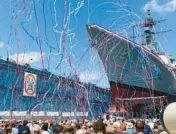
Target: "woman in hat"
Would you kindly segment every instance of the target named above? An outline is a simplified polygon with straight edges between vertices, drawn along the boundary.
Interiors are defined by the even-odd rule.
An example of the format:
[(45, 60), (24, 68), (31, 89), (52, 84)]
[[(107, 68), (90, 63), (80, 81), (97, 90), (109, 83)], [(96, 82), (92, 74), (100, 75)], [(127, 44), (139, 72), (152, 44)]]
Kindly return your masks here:
[(134, 128), (133, 123), (129, 122), (126, 124), (126, 132), (130, 134), (134, 134), (135, 133), (135, 129)]

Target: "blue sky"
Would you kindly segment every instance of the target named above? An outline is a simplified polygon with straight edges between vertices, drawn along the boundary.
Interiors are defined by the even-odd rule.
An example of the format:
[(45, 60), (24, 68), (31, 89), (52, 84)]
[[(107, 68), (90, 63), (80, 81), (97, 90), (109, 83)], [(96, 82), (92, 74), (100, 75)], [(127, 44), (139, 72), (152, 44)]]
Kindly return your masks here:
[[(44, 68), (61, 75), (78, 74), (82, 81), (94, 83), (103, 87), (108, 87), (108, 82), (105, 73), (94, 56), (91, 49), (86, 28), (86, 24), (96, 24), (104, 27), (114, 32), (122, 32), (124, 36), (128, 35), (133, 24), (141, 22), (145, 17), (145, 10), (150, 8), (152, 12), (152, 16), (157, 20), (164, 18), (168, 20), (158, 26), (155, 31), (159, 31), (167, 29), (172, 29), (172, 31), (163, 35), (158, 36), (157, 40), (165, 51), (175, 56), (176, 58), (176, 25), (176, 0), (99, 0), (1, 0), (0, 3), (0, 56), (5, 59), (8, 51), (10, 57), (17, 61), (17, 55), (20, 64), (29, 63), (33, 66), (39, 68)], [(42, 63), (43, 60), (44, 66)]]

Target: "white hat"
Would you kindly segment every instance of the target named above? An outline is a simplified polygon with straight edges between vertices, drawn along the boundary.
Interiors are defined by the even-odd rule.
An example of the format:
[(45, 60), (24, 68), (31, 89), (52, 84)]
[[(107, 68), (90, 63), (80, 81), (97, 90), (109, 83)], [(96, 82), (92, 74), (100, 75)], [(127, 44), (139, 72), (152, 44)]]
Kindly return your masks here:
[(93, 123), (89, 122), (88, 121), (87, 126), (89, 126), (89, 127), (93, 125)]
[(156, 121), (157, 123), (157, 119), (153, 119), (154, 124)]
[(114, 133), (115, 131), (114, 127), (110, 125), (109, 124), (106, 128), (106, 132), (109, 133)]
[(84, 130), (80, 129), (76, 131), (76, 134), (84, 134), (86, 132)]
[(133, 124), (130, 122), (128, 123), (127, 123), (126, 127), (129, 128), (133, 128)]
[(67, 125), (71, 125), (71, 121), (67, 121), (66, 124)]
[(120, 122), (114, 122), (113, 125), (113, 127), (118, 128), (120, 128), (121, 125)]
[(71, 123), (71, 126), (74, 127), (75, 127), (75, 123)]

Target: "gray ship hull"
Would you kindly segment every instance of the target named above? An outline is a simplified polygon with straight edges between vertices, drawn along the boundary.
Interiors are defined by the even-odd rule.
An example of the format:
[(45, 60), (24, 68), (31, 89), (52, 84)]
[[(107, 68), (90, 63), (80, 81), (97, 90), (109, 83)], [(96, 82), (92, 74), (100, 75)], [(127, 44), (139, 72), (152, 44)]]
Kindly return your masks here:
[(109, 31), (96, 25), (88, 25), (87, 28), (88, 33), (91, 41), (92, 47), (96, 52), (98, 54), (96, 54), (99, 58), (106, 72), (109, 81), (117, 83), (120, 83), (132, 86), (135, 86), (148, 89), (152, 92), (154, 90), (173, 95), (176, 93), (176, 69), (174, 69), (165, 64), (158, 55), (153, 52), (148, 50), (141, 46), (136, 44), (131, 41)]

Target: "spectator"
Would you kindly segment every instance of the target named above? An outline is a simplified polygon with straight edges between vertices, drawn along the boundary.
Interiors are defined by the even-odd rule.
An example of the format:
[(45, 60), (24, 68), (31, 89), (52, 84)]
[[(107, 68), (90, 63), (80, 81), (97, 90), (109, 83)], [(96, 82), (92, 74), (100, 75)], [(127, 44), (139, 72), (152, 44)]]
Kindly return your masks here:
[(136, 123), (135, 127), (136, 129), (136, 134), (144, 134), (144, 125), (145, 125), (143, 121), (139, 120), (137, 120)]
[(71, 123), (66, 123), (66, 125), (64, 125), (63, 130), (64, 133), (69, 134), (74, 134), (74, 130), (72, 126), (71, 127)]
[(115, 130), (112, 125), (108, 125), (106, 128), (106, 134), (114, 134), (115, 132)]
[(36, 120), (34, 123), (33, 121), (33, 126), (34, 134), (40, 134), (41, 128)]
[(103, 120), (98, 120), (100, 121), (95, 122), (93, 126), (93, 131), (94, 129), (95, 134), (105, 134), (105, 126), (102, 121)]
[[(8, 120), (4, 121), (0, 121), (0, 134), (146, 134), (167, 134), (167, 132), (163, 130), (163, 128), (159, 122), (154, 124), (153, 129), (152, 131), (149, 126), (150, 125), (145, 124), (144, 119), (142, 120), (138, 120), (137, 119), (136, 124), (134, 120), (127, 121), (125, 120), (110, 120), (104, 119), (106, 120), (99, 119), (101, 120), (92, 120), (88, 121), (88, 120), (78, 122), (69, 120), (64, 123), (64, 124), (60, 122), (50, 122), (50, 127), (46, 121), (40, 121), (40, 125), (39, 126), (39, 122), (34, 121), (29, 123), (25, 119), (22, 123), (21, 121), (17, 123), (16, 121), (9, 122)], [(145, 129), (148, 127), (149, 129), (151, 131), (147, 131), (148, 129)], [(125, 128), (123, 129), (122, 129), (123, 124)], [(25, 125), (28, 124), (29, 126)], [(41, 130), (42, 127), (42, 132)]]
[[(154, 123), (153, 125), (153, 120), (149, 122), (152, 124), (150, 124), (151, 126), (148, 125), (146, 120), (143, 118), (142, 117), (142, 121), (144, 122), (144, 134), (150, 134), (152, 131), (153, 127)], [(152, 127), (152, 128), (151, 129), (151, 127)]]
[(46, 123), (43, 123), (42, 128), (42, 133), (40, 134), (49, 134), (48, 129), (48, 123), (44, 122)]
[(2, 120), (0, 123), (0, 134), (3, 134), (4, 132), (4, 125)]
[(5, 122), (5, 131), (4, 129), (5, 134), (11, 134), (12, 131), (10, 122)]
[(120, 122), (117, 121), (112, 124), (114, 125), (112, 125), (115, 130), (115, 133), (118, 134), (123, 134), (123, 131), (122, 131)]
[(53, 134), (59, 134), (61, 131), (62, 133), (63, 127), (57, 123), (55, 123), (52, 127)]
[(121, 129), (122, 133), (124, 131), (126, 131), (126, 126), (125, 121), (126, 120), (122, 119), (121, 124)]
[(155, 123), (153, 129), (152, 134), (158, 134), (159, 133), (158, 130), (158, 124)]
[(25, 120), (23, 121), (23, 125), (18, 128), (19, 130), (19, 134), (30, 134), (30, 130), (28, 126), (27, 127), (28, 122), (29, 121)]
[(48, 130), (49, 134), (52, 134), (53, 130), (53, 123), (54, 122), (50, 121)]
[(87, 132), (82, 129), (80, 129), (76, 131), (76, 134), (85, 134)]
[(151, 120), (148, 124), (151, 130), (153, 130), (155, 122), (157, 121), (155, 120)]
[(10, 134), (18, 134), (17, 122), (15, 121), (13, 122), (12, 123), (12, 133)]
[(130, 121), (128, 124), (127, 122), (126, 128), (126, 132), (130, 134), (134, 134), (135, 132), (135, 130), (133, 125)]

